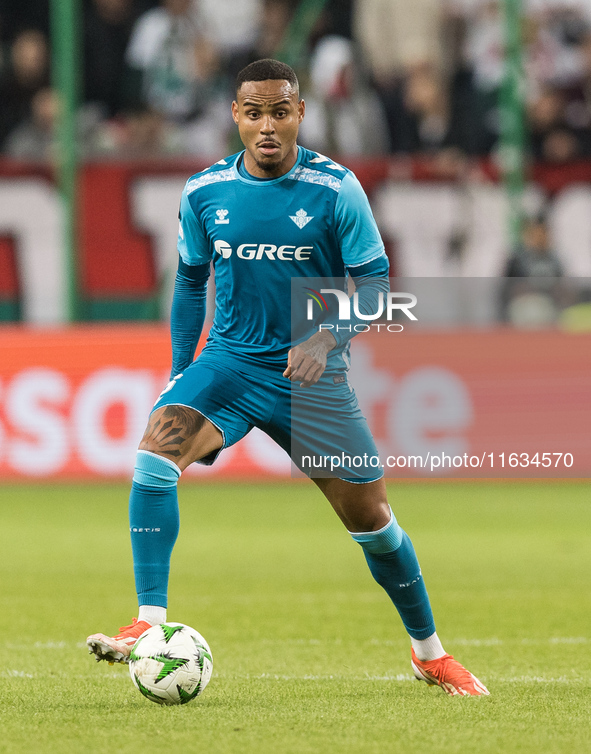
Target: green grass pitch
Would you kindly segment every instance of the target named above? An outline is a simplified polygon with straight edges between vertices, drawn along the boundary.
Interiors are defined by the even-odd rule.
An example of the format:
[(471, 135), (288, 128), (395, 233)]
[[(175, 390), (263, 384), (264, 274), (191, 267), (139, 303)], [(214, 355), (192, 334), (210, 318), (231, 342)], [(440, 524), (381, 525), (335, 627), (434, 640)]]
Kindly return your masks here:
[(590, 752), (591, 610), (590, 484), (586, 483), (402, 483), (389, 485), (391, 505), (417, 547), (444, 646), (489, 686), (489, 698), (452, 698), (411, 678), (409, 644), (392, 604), (371, 578), (362, 555), (311, 483), (280, 484), (181, 484), (181, 533), (173, 558), (169, 619), (191, 624), (209, 640), (214, 658), (214, 677), (202, 697), (184, 707), (162, 708), (144, 699), (133, 687), (125, 667), (94, 663), (83, 644), (87, 633), (112, 631), (136, 614), (127, 526), (127, 485), (13, 485), (0, 488), (0, 752), (146, 753), (175, 751), (250, 754), (354, 754), (393, 752)]

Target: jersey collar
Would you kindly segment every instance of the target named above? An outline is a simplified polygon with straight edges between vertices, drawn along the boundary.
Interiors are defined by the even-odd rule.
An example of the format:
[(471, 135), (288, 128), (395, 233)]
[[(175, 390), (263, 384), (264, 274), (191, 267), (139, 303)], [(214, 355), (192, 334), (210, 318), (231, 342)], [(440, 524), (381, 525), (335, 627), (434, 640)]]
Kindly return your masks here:
[(272, 179), (257, 180), (254, 178), (248, 178), (241, 174), (238, 168), (239, 161), (244, 159), (245, 151), (244, 150), (238, 154), (233, 166), (235, 177), (242, 182), (250, 185), (265, 186), (274, 185), (286, 179), (297, 169), (301, 162), (303, 157), (303, 150), (298, 144), (298, 154), (295, 162), (291, 169), (285, 174), (276, 178)]

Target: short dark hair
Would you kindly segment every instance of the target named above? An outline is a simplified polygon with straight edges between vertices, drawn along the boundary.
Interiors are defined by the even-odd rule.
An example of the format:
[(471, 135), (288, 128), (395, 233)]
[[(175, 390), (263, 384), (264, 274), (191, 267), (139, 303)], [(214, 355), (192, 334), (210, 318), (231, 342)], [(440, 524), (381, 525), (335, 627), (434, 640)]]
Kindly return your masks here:
[(286, 80), (297, 91), (299, 91), (299, 83), (295, 71), (288, 65), (275, 59), (265, 58), (253, 62), (248, 65), (238, 73), (236, 81), (236, 91), (238, 92), (243, 83), (251, 81), (280, 80)]

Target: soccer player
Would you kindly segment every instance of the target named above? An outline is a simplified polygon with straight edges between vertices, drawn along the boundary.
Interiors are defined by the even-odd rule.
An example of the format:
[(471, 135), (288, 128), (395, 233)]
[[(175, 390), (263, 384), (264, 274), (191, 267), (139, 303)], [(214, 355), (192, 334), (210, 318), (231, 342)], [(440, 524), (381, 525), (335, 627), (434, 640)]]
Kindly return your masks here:
[[(127, 662), (133, 643), (146, 628), (166, 620), (169, 562), (179, 529), (177, 482), (183, 470), (193, 462), (212, 464), (220, 451), (238, 441), (256, 425), (278, 442), (301, 468), (303, 453), (324, 456), (346, 453), (372, 458), (379, 454), (346, 376), (350, 331), (328, 325), (321, 329), (302, 319), (292, 330), (288, 313), (292, 279), (318, 278), (333, 281), (332, 288), (350, 274), (358, 290), (358, 312), (375, 311), (376, 292), (388, 291), (388, 260), (366, 197), (355, 176), (345, 167), (297, 145), (298, 128), (306, 112), (294, 70), (279, 61), (267, 59), (254, 62), (239, 73), (232, 113), (245, 149), (188, 179), (180, 201), (179, 258), (171, 316), (173, 360), (171, 380), (155, 404), (138, 451), (129, 505), (130, 526), (139, 617), (113, 637), (99, 633), (88, 637), (87, 644), (98, 660)], [(410, 637), (412, 665), (416, 677), (455, 695), (488, 695), (485, 686), (444, 650), (436, 632), (426, 588), (412, 543), (389, 508), (382, 468), (341, 468), (331, 476), (314, 480), (354, 539), (362, 548), (372, 575), (391, 598)], [(212, 261), (216, 280), (216, 313), (203, 353), (192, 361), (205, 317), (206, 287)]]

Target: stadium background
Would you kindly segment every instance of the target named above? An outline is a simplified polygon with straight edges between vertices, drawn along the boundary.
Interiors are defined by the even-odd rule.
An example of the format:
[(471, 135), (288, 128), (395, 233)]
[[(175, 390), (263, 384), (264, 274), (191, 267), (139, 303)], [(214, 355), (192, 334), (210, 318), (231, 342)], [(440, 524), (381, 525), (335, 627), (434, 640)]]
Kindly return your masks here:
[[(0, 308), (2, 348), (0, 414), (5, 439), (0, 450), (0, 474), (8, 477), (113, 476), (128, 476), (146, 408), (167, 376), (167, 347), (142, 348), (168, 316), (176, 261), (175, 239), (178, 198), (186, 177), (239, 146), (227, 106), (236, 69), (260, 55), (276, 55), (297, 67), (308, 108), (301, 143), (335, 157), (354, 169), (369, 195), (396, 277), (465, 278), (515, 276), (480, 308), (438, 297), (421, 326), (483, 330), (498, 343), (497, 328), (538, 329), (557, 332), (586, 329), (591, 272), (591, 104), (587, 100), (591, 61), (591, 7), (582, 2), (419, 2), (410, 14), (404, 2), (377, 2), (252, 0), (248, 2), (95, 0), (21, 5), (5, 0), (0, 12), (3, 43), (0, 70)], [(436, 378), (421, 400), (438, 402), (450, 415), (446, 431), (436, 414), (422, 428), (424, 450), (448, 447), (437, 435), (451, 434), (450, 445), (463, 452), (482, 447), (491, 429), (479, 414), (493, 411), (482, 402), (464, 422), (462, 405), (439, 393)], [(209, 473), (285, 474), (289, 466), (255, 432), (251, 452), (239, 450)], [(515, 450), (530, 451), (533, 429), (516, 436), (511, 427), (528, 426), (510, 408), (525, 369), (547, 371), (544, 364), (513, 364), (514, 386), (505, 380), (506, 398), (496, 405)], [(451, 370), (469, 396), (479, 389), (476, 377), (425, 352), (422, 366)], [(77, 429), (78, 390), (94, 389), (95, 417), (84, 430)], [(564, 364), (556, 384), (578, 378), (577, 406), (585, 405), (584, 365)], [(107, 459), (90, 465), (79, 460), (101, 438)], [(128, 358), (107, 347), (101, 361), (90, 342), (122, 342)], [(589, 348), (585, 334), (563, 335), (573, 354)], [(408, 370), (392, 352), (390, 380), (410, 379)], [(498, 347), (510, 373), (511, 355), (521, 350), (510, 342)], [(583, 442), (577, 467), (585, 474), (590, 461)], [(553, 414), (568, 423), (569, 409), (559, 401)], [(381, 350), (379, 341), (366, 338), (372, 361)], [(539, 415), (539, 403), (530, 394), (529, 416)], [(15, 338), (28, 357), (14, 359)], [(93, 366), (81, 374), (86, 349)], [(546, 438), (561, 445), (559, 427)], [(398, 442), (395, 451), (411, 449), (412, 443)], [(581, 409), (579, 427), (589, 418)]]
[[(588, 691), (588, 605), (581, 596), (588, 581), (588, 483), (535, 481), (550, 476), (588, 477), (591, 376), (591, 4), (586, 0), (299, 0), (28, 0), (3, 0), (0, 5), (0, 459), (3, 569), (2, 672), (8, 693), (6, 751), (134, 751), (139, 740), (148, 751), (163, 729), (179, 745), (191, 748), (197, 736), (215, 751), (383, 751), (393, 730), (406, 750), (487, 751), (583, 751), (590, 742), (580, 695)], [(417, 543), (433, 582), (444, 638), (500, 696), (497, 708), (455, 714), (408, 688), (404, 637), (392, 637), (390, 608), (367, 580), (329, 515), (291, 475), (287, 457), (255, 431), (209, 470), (194, 466), (182, 479), (184, 540), (179, 543), (173, 598), (214, 647), (217, 677), (201, 703), (205, 717), (157, 719), (131, 701), (121, 673), (90, 675), (78, 642), (101, 621), (117, 626), (133, 601), (125, 523), (126, 484), (148, 409), (169, 376), (168, 316), (176, 259), (176, 217), (181, 187), (188, 176), (240, 147), (228, 112), (233, 76), (248, 61), (268, 54), (294, 64), (309, 108), (300, 142), (353, 168), (368, 193), (390, 257), (393, 276), (432, 280), (433, 305), (414, 330), (388, 349), (380, 336), (354, 342), (360, 398), (385, 452), (571, 452), (577, 460), (571, 470), (511, 469), (501, 477), (528, 477), (518, 485), (478, 481), (438, 484), (407, 470), (414, 484), (391, 485), (394, 506)], [(85, 694), (110, 711), (120, 726), (116, 745), (92, 703), (80, 711)], [(301, 664), (302, 645), (319, 690), (310, 691)], [(275, 698), (288, 710), (296, 697), (301, 716), (276, 717)], [(395, 718), (381, 700), (386, 683), (395, 687)], [(191, 587), (196, 561), (204, 578), (198, 606)], [(53, 656), (56, 647), (76, 674), (76, 683)], [(242, 653), (245, 638), (257, 646), (257, 662)], [(349, 668), (361, 640), (363, 659)], [(19, 623), (23, 639), (16, 642), (10, 628)], [(136, 725), (120, 711), (130, 703)], [(426, 718), (441, 726), (425, 732)]]

